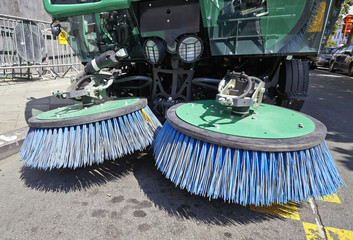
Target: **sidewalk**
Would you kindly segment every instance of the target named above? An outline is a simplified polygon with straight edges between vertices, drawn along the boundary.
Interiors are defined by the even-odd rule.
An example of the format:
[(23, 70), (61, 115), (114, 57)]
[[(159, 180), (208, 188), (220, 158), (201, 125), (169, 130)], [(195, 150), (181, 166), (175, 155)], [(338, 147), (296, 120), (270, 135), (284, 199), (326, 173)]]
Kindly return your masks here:
[(65, 105), (72, 104), (73, 100), (59, 99), (51, 96), (51, 92), (58, 90), (65, 91), (70, 84), (70, 77), (76, 74), (75, 72), (69, 72), (65, 78), (59, 78), (55, 79), (51, 78), (27, 80), (20, 80), (14, 79), (8, 80), (0, 79), (0, 160), (17, 152), (18, 152), (22, 144), (28, 130), (27, 120), (31, 117), (37, 115), (42, 112)]

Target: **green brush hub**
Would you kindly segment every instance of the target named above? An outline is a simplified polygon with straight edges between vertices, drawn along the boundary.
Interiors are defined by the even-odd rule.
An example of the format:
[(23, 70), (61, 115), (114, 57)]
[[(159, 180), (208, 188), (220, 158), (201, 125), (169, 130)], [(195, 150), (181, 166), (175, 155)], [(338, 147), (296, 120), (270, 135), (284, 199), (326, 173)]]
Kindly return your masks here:
[(232, 109), (222, 105), (212, 100), (206, 100), (204, 101), (197, 101), (181, 105), (176, 110), (176, 114), (180, 119), (189, 124), (199, 128), (218, 133), (247, 138), (274, 139), (284, 139), (300, 137), (312, 133), (315, 129), (315, 123), (307, 117), (297, 112), (283, 108), (271, 105), (261, 104), (258, 109), (250, 108), (250, 114), (245, 116), (232, 115)]
[(116, 109), (123, 108), (138, 102), (139, 98), (126, 98), (122, 99), (108, 101), (98, 105), (92, 105), (88, 107), (84, 107), (82, 104), (78, 104), (62, 107), (45, 112), (39, 114), (36, 118), (39, 120), (54, 120), (72, 118), (90, 115), (110, 111)]
[(105, 120), (110, 119), (128, 114), (142, 109), (147, 106), (147, 100), (144, 98), (121, 98), (117, 100), (111, 100), (97, 105), (93, 105), (86, 107), (81, 104), (77, 104), (58, 108), (42, 113), (35, 117), (30, 118), (28, 122), (28, 126), (35, 128), (54, 128), (75, 126), (85, 124), (92, 123)]

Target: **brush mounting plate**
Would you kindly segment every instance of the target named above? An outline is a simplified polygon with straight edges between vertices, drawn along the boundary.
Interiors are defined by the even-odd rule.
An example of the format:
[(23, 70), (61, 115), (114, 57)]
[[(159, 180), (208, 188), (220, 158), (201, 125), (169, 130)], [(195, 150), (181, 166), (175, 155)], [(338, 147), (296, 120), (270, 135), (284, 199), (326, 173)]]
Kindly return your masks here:
[(261, 104), (257, 110), (251, 108), (249, 116), (236, 116), (231, 113), (233, 109), (221, 105), (213, 100), (207, 100), (205, 101), (199, 101), (183, 104), (179, 104), (172, 107), (168, 110), (167, 117), (168, 122), (172, 127), (180, 132), (196, 139), (215, 144), (233, 148), (250, 150), (275, 152), (292, 151), (307, 149), (319, 145), (325, 138), (327, 130), (325, 126), (317, 120), (304, 114), (287, 109), (271, 105)]
[(116, 100), (112, 100), (105, 102), (101, 104), (92, 104), (89, 106), (85, 106), (81, 104), (77, 104), (64, 107), (58, 108), (42, 113), (35, 117), (30, 118), (28, 122), (28, 126), (35, 128), (51, 128), (66, 127), (96, 122), (124, 115), (141, 109), (147, 106), (147, 99), (143, 98), (136, 98), (133, 97), (129, 98), (121, 98)]

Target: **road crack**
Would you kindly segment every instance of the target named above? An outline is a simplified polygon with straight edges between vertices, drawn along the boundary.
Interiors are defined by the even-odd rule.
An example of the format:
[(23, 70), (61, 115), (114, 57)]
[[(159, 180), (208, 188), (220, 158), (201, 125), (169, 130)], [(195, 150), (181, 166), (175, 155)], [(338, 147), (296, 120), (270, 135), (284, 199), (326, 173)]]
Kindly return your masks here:
[(309, 199), (309, 202), (312, 210), (315, 217), (315, 221), (318, 228), (318, 231), (322, 239), (323, 239), (327, 240), (328, 238), (323, 224), (322, 221), (321, 217), (319, 213), (317, 204), (316, 204), (315, 200), (311, 199)]

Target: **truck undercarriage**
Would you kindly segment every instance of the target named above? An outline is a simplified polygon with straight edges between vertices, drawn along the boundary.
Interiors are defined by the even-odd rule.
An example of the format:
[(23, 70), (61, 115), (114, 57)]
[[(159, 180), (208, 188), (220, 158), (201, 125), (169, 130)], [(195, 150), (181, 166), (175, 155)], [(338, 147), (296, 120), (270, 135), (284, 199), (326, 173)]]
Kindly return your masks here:
[[(181, 1), (162, 0), (148, 1), (116, 1), (129, 7), (113, 10), (104, 10), (114, 8), (103, 1), (85, 1), (84, 15), (79, 11), (72, 13), (63, 10), (72, 9), (66, 1), (54, 1), (44, 0), (47, 11), (53, 15), (53, 32), (59, 33), (63, 31), (67, 34), (70, 45), (85, 65), (109, 51), (125, 51), (127, 55), (116, 60), (109, 58), (106, 63), (91, 71), (87, 81), (95, 76), (100, 70), (110, 68), (110, 73), (104, 76), (106, 82), (110, 82), (110, 86), (105, 86), (104, 96), (114, 97), (129, 96), (143, 96), (149, 98), (149, 104), (159, 117), (163, 117), (167, 108), (177, 103), (201, 99), (212, 99), (217, 94), (218, 84), (229, 72), (243, 72), (250, 76), (254, 76), (265, 82), (264, 102), (300, 110), (307, 96), (309, 73), (306, 56), (316, 54), (321, 48), (326, 33), (322, 30), (332, 28), (331, 20), (337, 16), (341, 2), (311, 0), (292, 3), (288, 1), (260, 0), (202, 1), (195, 0)], [(72, 6), (84, 5), (79, 1), (71, 1)], [(72, 95), (79, 99), (86, 98), (77, 93)], [(100, 3), (100, 11), (96, 9)], [(96, 84), (103, 82), (99, 79)]]

